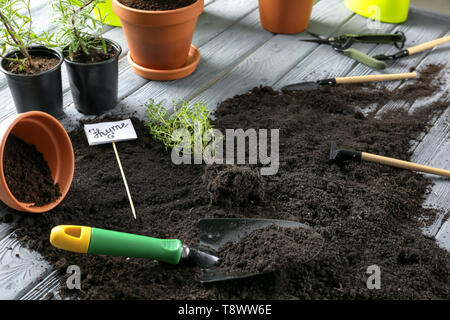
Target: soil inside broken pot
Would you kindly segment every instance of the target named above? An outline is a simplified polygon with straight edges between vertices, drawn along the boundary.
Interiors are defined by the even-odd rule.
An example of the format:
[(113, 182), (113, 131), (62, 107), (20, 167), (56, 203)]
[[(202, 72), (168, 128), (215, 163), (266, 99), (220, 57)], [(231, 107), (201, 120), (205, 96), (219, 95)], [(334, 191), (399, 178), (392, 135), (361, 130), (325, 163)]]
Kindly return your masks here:
[[(429, 102), (412, 114), (402, 109), (390, 109), (380, 120), (375, 113), (388, 102), (415, 100), (434, 96), (438, 90), (425, 81), (426, 92), (401, 94), (402, 89), (391, 91), (385, 88), (369, 85), (325, 87), (311, 92), (282, 93), (269, 88), (258, 88), (220, 103), (215, 115), (214, 126), (218, 129), (280, 129), (280, 166), (277, 175), (262, 177), (264, 184), (264, 201), (243, 207), (235, 204), (230, 207), (210, 203), (210, 196), (203, 178), (206, 165), (175, 165), (163, 145), (151, 138), (143, 122), (133, 118), (133, 124), (140, 139), (117, 144), (137, 213), (137, 222), (133, 217), (111, 145), (89, 147), (82, 127), (70, 134), (76, 157), (76, 170), (72, 186), (64, 201), (56, 209), (38, 218), (26, 216), (20, 218), (18, 234), (22, 242), (39, 251), (48, 262), (58, 263), (63, 294), (88, 299), (449, 299), (450, 254), (437, 246), (435, 239), (422, 234), (420, 217), (436, 215), (436, 210), (421, 207), (432, 182), (425, 176), (413, 172), (375, 164), (351, 161), (341, 164), (328, 164), (329, 142), (335, 139), (340, 146), (408, 160), (411, 155), (411, 140), (416, 140), (431, 127), (430, 121), (448, 107), (448, 96)], [(52, 227), (63, 224), (83, 225), (162, 238), (177, 238), (189, 246), (197, 246), (199, 241), (196, 226), (200, 218), (266, 218), (299, 221), (310, 226), (324, 238), (324, 244), (318, 255), (306, 262), (289, 264), (279, 271), (247, 279), (203, 285), (199, 283), (199, 268), (192, 264), (169, 265), (150, 260), (76, 254), (56, 249), (49, 244), (49, 237)], [(81, 290), (70, 291), (65, 284), (67, 265), (78, 265), (81, 270)], [(369, 290), (367, 268), (373, 265), (381, 267), (381, 290)], [(439, 79), (436, 71), (432, 81)], [(407, 102), (392, 105), (411, 105)]]
[(3, 165), (6, 181), (9, 189), (17, 200), (26, 203), (31, 203), (35, 206), (42, 206), (57, 200), (61, 195), (59, 185), (54, 183), (49, 167), (42, 154), (35, 147), (12, 135), (10, 135), (7, 140), (5, 146)]
[(190, 5), (196, 2), (198, 0), (119, 0), (119, 2), (126, 6), (136, 9), (143, 10), (160, 11), (173, 10), (185, 7)]

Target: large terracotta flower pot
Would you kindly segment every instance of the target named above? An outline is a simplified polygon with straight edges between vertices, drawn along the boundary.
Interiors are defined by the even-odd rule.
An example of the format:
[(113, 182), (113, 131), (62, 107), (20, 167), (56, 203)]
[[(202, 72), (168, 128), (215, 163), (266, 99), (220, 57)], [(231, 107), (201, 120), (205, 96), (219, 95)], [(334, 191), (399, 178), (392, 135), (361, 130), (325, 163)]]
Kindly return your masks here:
[[(72, 182), (74, 171), (74, 154), (71, 141), (63, 126), (53, 117), (45, 112), (37, 111), (31, 111), (10, 116), (0, 124), (0, 198), (6, 205), (15, 210), (32, 213), (39, 213), (46, 212), (54, 208), (63, 200), (70, 188)], [(39, 207), (18, 201), (11, 192), (7, 184), (4, 172), (4, 159), (5, 145), (9, 134), (13, 134), (20, 139), (35, 146), (38, 151), (42, 153), (48, 165), (55, 183), (59, 184), (61, 195), (56, 201)]]
[(128, 7), (122, 4), (117, 0), (113, 0), (113, 10), (120, 20), (122, 25), (130, 52), (131, 59), (138, 65), (145, 68), (160, 70), (170, 70), (180, 68), (186, 64), (191, 46), (192, 38), (198, 18), (204, 7), (204, 0), (200, 0), (189, 6), (178, 9), (165, 11), (159, 11), (139, 10)]
[(261, 23), (264, 29), (274, 33), (285, 34), (293, 34), (303, 32), (307, 27), (310, 19), (312, 8), (314, 4), (314, 0), (259, 0), (259, 8)]

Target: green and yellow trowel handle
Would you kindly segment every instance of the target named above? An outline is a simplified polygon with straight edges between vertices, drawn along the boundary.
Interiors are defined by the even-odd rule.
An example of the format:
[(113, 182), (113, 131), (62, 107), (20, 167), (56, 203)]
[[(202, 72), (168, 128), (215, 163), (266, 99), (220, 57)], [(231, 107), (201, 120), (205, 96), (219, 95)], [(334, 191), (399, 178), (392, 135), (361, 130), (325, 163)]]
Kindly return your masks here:
[(51, 232), (50, 239), (51, 244), (57, 248), (73, 252), (106, 255), (153, 259), (172, 264), (176, 264), (180, 261), (182, 253), (182, 244), (180, 240), (176, 239), (160, 239), (138, 235), (89, 227), (68, 225), (61, 225), (53, 228)]

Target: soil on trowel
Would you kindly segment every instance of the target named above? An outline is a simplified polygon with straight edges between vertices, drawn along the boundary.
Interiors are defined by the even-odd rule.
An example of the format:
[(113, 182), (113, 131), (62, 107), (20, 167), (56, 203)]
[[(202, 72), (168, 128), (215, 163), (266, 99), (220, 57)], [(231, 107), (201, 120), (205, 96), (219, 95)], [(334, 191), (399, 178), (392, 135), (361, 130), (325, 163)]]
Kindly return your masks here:
[(3, 165), (6, 182), (11, 192), (18, 201), (26, 203), (33, 203), (35, 207), (42, 206), (55, 201), (61, 196), (59, 185), (54, 182), (49, 167), (42, 154), (34, 146), (27, 143), (13, 135), (9, 135), (5, 145)]
[(243, 206), (262, 201), (264, 197), (264, 188), (262, 178), (258, 170), (253, 170), (247, 166), (227, 165), (207, 165), (205, 169), (205, 173), (203, 178), (205, 182), (210, 195), (210, 199), (213, 204), (225, 205), (229, 207), (236, 205), (238, 206), (243, 205)]
[[(61, 294), (86, 299), (450, 299), (449, 282), (450, 254), (436, 245), (435, 239), (424, 235), (421, 229), (423, 216), (434, 217), (439, 212), (422, 206), (432, 181), (425, 176), (414, 172), (366, 162), (348, 161), (335, 164), (328, 164), (330, 143), (333, 139), (342, 147), (408, 160), (411, 156), (411, 144), (431, 128), (435, 120), (450, 103), (444, 91), (430, 83), (443, 76), (438, 67), (432, 66), (421, 72), (436, 69), (420, 92), (396, 90), (369, 85), (325, 87), (313, 91), (284, 93), (265, 87), (228, 99), (219, 105), (213, 121), (216, 129), (279, 129), (279, 171), (274, 175), (263, 175), (264, 201), (228, 207), (227, 201), (212, 203), (207, 183), (203, 180), (206, 165), (175, 165), (162, 144), (150, 137), (144, 123), (132, 118), (139, 139), (116, 144), (137, 212), (137, 221), (133, 217), (114, 153), (110, 145), (88, 146), (83, 128), (70, 132), (76, 159), (76, 168), (73, 183), (67, 196), (59, 206), (48, 213), (37, 216), (22, 216), (18, 224), (21, 228), (17, 232), (22, 242), (37, 250), (51, 263), (58, 263), (62, 287)], [(53, 248), (49, 242), (51, 227), (62, 224), (82, 225), (163, 238), (177, 238), (189, 246), (197, 246), (199, 242), (196, 226), (199, 219), (231, 217), (286, 219), (307, 224), (324, 239), (322, 248), (313, 259), (299, 263), (289, 263), (281, 268), (276, 262), (273, 266), (277, 271), (245, 279), (207, 284), (199, 284), (200, 269), (187, 260), (177, 265), (170, 265), (151, 260), (77, 254)], [(81, 290), (68, 290), (65, 283), (67, 265), (79, 265), (81, 273)], [(374, 264), (381, 269), (381, 288), (370, 290), (367, 285)], [(279, 261), (297, 259), (302, 262), (303, 252), (293, 250)], [(424, 106), (409, 112), (412, 102), (420, 99)], [(263, 164), (247, 164), (250, 169), (262, 169)], [(409, 80), (405, 85), (415, 84), (417, 80)]]
[(221, 248), (220, 257), (220, 264), (216, 267), (229, 272), (240, 272), (263, 273), (283, 270), (287, 267), (297, 264), (305, 263), (311, 260), (320, 253), (323, 243), (323, 238), (318, 234), (309, 228), (287, 228), (278, 226), (274, 224), (267, 227), (255, 230), (237, 242), (238, 243), (229, 242)]
[(32, 56), (33, 62), (33, 66), (27, 63), (23, 64), (24, 63), (13, 61), (9, 62), (4, 60), (4, 68), (8, 71), (15, 74), (28, 75), (33, 75), (45, 72), (50, 70), (57, 66), (59, 62), (59, 59), (51, 57)]
[(173, 10), (185, 7), (190, 5), (196, 2), (198, 0), (119, 0), (119, 2), (126, 6), (136, 9), (143, 10), (160, 11)]

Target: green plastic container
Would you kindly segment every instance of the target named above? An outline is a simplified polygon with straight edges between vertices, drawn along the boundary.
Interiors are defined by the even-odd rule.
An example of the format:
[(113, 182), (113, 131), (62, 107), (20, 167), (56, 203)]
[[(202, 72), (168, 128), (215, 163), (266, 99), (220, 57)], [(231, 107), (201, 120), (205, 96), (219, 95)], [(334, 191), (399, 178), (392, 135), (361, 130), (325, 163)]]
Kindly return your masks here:
[(410, 0), (345, 0), (345, 3), (348, 8), (356, 13), (365, 17), (369, 17), (382, 22), (393, 23), (402, 23), (406, 21), (408, 17), (409, 8)]
[(106, 0), (106, 2), (98, 5), (98, 10), (97, 7), (94, 11), (97, 18), (100, 19), (100, 14), (102, 18), (106, 16), (105, 23), (112, 26), (121, 27), (121, 23), (119, 18), (117, 17), (113, 11), (112, 6), (112, 0)]

